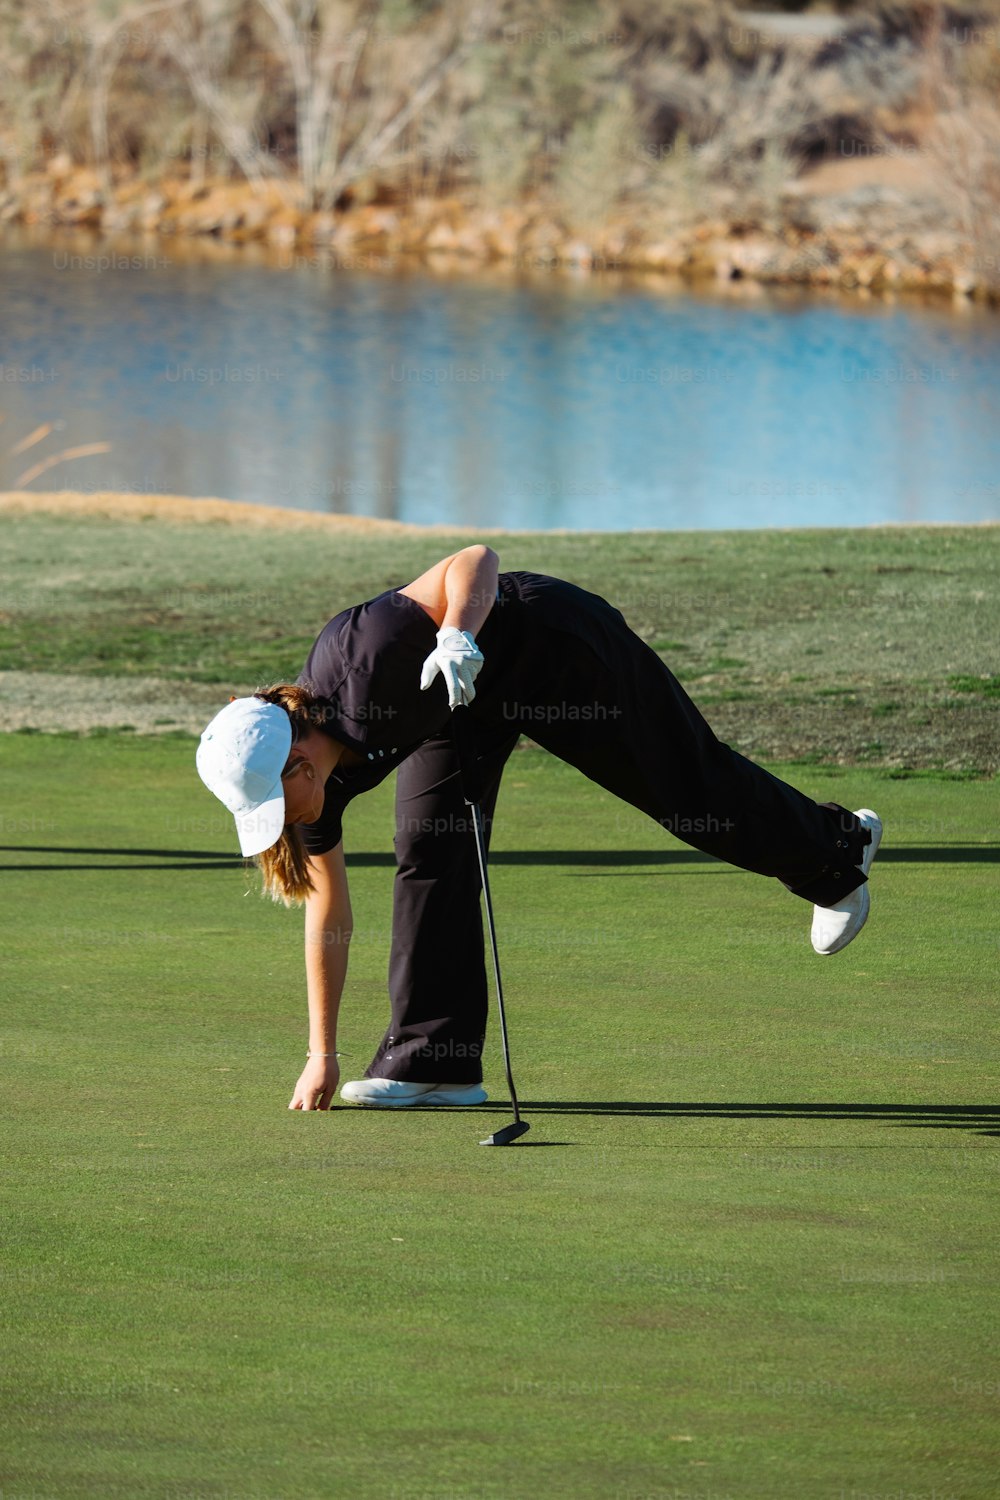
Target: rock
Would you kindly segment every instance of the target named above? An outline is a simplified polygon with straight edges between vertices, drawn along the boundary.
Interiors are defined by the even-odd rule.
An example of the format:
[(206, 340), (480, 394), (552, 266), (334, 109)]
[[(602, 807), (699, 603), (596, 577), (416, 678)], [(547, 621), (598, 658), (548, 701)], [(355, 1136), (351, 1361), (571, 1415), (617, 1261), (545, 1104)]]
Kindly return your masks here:
[(47, 175), (56, 181), (64, 179), (70, 176), (75, 168), (71, 157), (67, 152), (63, 151), (55, 154), (49, 161), (46, 168)]
[(107, 233), (126, 231), (136, 228), (140, 221), (140, 206), (135, 204), (127, 204), (121, 205), (113, 204), (106, 208), (101, 218), (100, 228)]
[(732, 268), (730, 256), (730, 243), (728, 238), (716, 238), (709, 240), (697, 231), (683, 267), (686, 275), (695, 279), (710, 277), (722, 277), (729, 280)]
[(269, 244), (279, 247), (291, 247), (295, 245), (302, 223), (301, 215), (295, 210), (286, 208), (271, 218), (267, 225), (265, 236)]
[(188, 205), (194, 202), (207, 199), (212, 191), (211, 185), (206, 181), (197, 182), (192, 179), (185, 179), (171, 183), (169, 189), (165, 183), (160, 185), (171, 201), (179, 205)]
[(585, 272), (606, 265), (630, 266), (640, 274), (716, 279), (757, 289), (773, 282), (848, 286), (861, 294), (934, 289), (960, 297), (989, 294), (990, 274), (972, 263), (972, 247), (928, 190), (923, 196), (871, 181), (835, 195), (796, 182), (781, 195), (781, 232), (771, 234), (753, 219), (736, 217), (739, 206), (714, 195), (701, 223), (693, 223), (678, 210), (660, 212), (648, 242), (640, 242), (645, 226), (636, 210), (627, 219), (620, 208), (598, 231), (584, 232), (563, 222), (550, 201), (539, 198), (512, 205), (492, 204), (480, 190), (450, 197), (388, 200), (386, 184), (373, 177), (354, 195), (350, 210), (339, 213), (306, 210), (290, 181), (275, 179), (256, 185), (216, 175), (198, 183), (177, 171), (153, 185), (124, 168), (111, 193), (95, 169), (75, 165), (68, 152), (57, 152), (39, 172), (22, 175), (12, 187), (8, 174), (0, 176), (0, 224), (21, 220), (30, 224), (61, 222), (107, 230), (212, 235), (238, 242), (259, 239), (278, 247), (327, 246), (337, 255), (418, 253), (446, 258), (497, 260), (549, 268), (561, 265)]
[(439, 222), (433, 226), (422, 242), (424, 249), (431, 252), (450, 252), (455, 249), (458, 237), (457, 232), (449, 223)]
[(957, 273), (956, 269), (952, 263), (937, 262), (929, 269), (929, 285), (935, 290), (953, 292)]
[(694, 239), (699, 242), (722, 239), (728, 237), (728, 226), (725, 222), (707, 221), (698, 225), (694, 231)]
[(307, 217), (305, 227), (304, 236), (310, 243), (317, 244), (329, 243), (333, 241), (337, 228), (337, 219), (335, 214), (331, 212), (316, 212)]
[(431, 253), (443, 253), (460, 255), (480, 259), (489, 258), (490, 248), (480, 228), (474, 223), (465, 222), (456, 226), (443, 222), (434, 225), (422, 242), (423, 249)]
[(550, 267), (558, 264), (558, 252), (554, 243), (543, 241), (534, 241), (519, 250), (516, 259), (527, 266), (541, 266)]
[(359, 211), (360, 230), (362, 237), (376, 237), (386, 235), (398, 227), (399, 216), (395, 209), (369, 205)]
[(528, 221), (519, 239), (517, 257), (540, 264), (554, 264), (558, 258), (558, 249), (564, 237), (559, 225), (544, 216)]
[(354, 243), (373, 253), (381, 253), (389, 248), (390, 238), (394, 241), (399, 238), (399, 216), (395, 210), (368, 204), (355, 210), (349, 214), (352, 228), (352, 238)]
[(176, 232), (188, 235), (195, 235), (205, 233), (210, 233), (219, 226), (219, 220), (217, 216), (205, 213), (201, 205), (191, 205), (176, 208), (173, 215), (173, 222)]
[(900, 268), (898, 262), (891, 257), (883, 257), (878, 271), (870, 284), (876, 290), (883, 290), (897, 285), (900, 278)]
[(582, 240), (574, 240), (563, 246), (560, 255), (560, 260), (565, 263), (589, 269), (594, 265), (594, 253), (592, 247)]
[(113, 184), (110, 197), (111, 202), (118, 205), (140, 203), (149, 192), (149, 185), (135, 175), (131, 174), (118, 180)]
[(337, 255), (353, 253), (357, 242), (356, 227), (349, 219), (344, 219), (338, 225), (331, 243), (331, 247)]
[(821, 228), (821, 211), (813, 195), (800, 189), (788, 189), (780, 198), (780, 213), (785, 227), (812, 234)]
[(774, 243), (765, 236), (755, 235), (729, 240), (727, 247), (727, 258), (730, 276), (753, 278), (766, 271), (773, 264), (775, 257)]
[(242, 240), (248, 240), (264, 238), (271, 211), (269, 205), (259, 197), (252, 197), (246, 203), (243, 209), (240, 233)]
[(144, 183), (131, 183), (115, 194), (115, 199), (102, 218), (106, 224), (110, 218), (117, 223), (120, 216), (142, 229), (160, 229), (169, 206), (162, 192), (151, 192)]
[(421, 195), (410, 200), (408, 218), (418, 223), (426, 223), (432, 219), (439, 210), (439, 201), (430, 196)]
[(634, 260), (637, 265), (647, 269), (677, 273), (687, 261), (688, 249), (677, 239), (659, 241), (653, 244), (640, 246), (634, 253)]
[(901, 269), (898, 285), (901, 290), (908, 291), (924, 291), (928, 289), (929, 278), (926, 270), (922, 266), (908, 265)]
[(458, 252), (474, 259), (490, 259), (490, 251), (480, 226), (471, 221), (458, 230), (459, 237)]
[[(199, 189), (191, 190), (190, 184), (175, 197), (172, 210), (161, 194), (158, 202), (148, 199), (142, 222), (152, 228), (159, 213), (165, 226), (169, 222), (177, 232), (192, 235), (214, 235), (227, 238), (247, 238), (247, 218), (258, 201), (253, 190), (247, 183), (215, 183), (204, 191)], [(262, 230), (267, 215), (266, 206), (262, 215), (259, 211), (253, 215), (253, 233)]]
[(59, 221), (81, 226), (92, 227), (100, 224), (104, 199), (103, 183), (97, 173), (90, 169), (80, 168), (74, 170), (69, 176), (56, 181), (51, 204)]
[(57, 201), (79, 201), (102, 197), (104, 190), (103, 179), (93, 168), (78, 167), (55, 183), (55, 194)]
[(519, 239), (524, 227), (526, 217), (516, 209), (501, 212), (492, 212), (486, 215), (482, 224), (482, 238), (487, 253), (499, 258), (508, 259), (517, 258)]
[(52, 184), (43, 174), (29, 173), (22, 178), (19, 191), (19, 197), (23, 218), (26, 223), (50, 222), (52, 218)]
[(868, 254), (855, 258), (853, 265), (853, 270), (858, 285), (862, 287), (871, 287), (880, 276), (884, 265), (884, 258), (878, 254)]

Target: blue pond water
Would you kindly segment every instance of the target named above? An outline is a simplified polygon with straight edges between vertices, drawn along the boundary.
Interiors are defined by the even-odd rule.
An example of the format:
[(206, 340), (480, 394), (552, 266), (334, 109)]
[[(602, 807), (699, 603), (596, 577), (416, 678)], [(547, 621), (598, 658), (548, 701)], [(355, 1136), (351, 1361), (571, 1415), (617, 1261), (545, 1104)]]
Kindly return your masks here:
[[(78, 442), (109, 441), (110, 453), (70, 460), (31, 482), (32, 487), (161, 491), (433, 523), (536, 528), (703, 528), (975, 521), (1000, 518), (1000, 316), (987, 311), (764, 295), (742, 299), (551, 279), (520, 285), (411, 273), (388, 276), (244, 263), (209, 264), (172, 259), (169, 246), (102, 268), (99, 251), (8, 244), (0, 253), (0, 487), (12, 487), (32, 462)], [(40, 423), (57, 418), (64, 426), (20, 457), (8, 450)]]

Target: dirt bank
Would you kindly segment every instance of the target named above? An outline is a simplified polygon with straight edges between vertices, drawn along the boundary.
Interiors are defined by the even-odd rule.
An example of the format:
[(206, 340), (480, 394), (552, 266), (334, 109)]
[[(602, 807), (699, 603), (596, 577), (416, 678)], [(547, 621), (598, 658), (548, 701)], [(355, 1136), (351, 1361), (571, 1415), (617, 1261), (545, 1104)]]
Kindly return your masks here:
[(199, 242), (268, 250), (286, 270), (329, 266), (387, 274), (415, 264), (473, 274), (489, 268), (514, 275), (563, 270), (578, 276), (619, 270), (699, 282), (805, 286), (880, 293), (932, 293), (996, 301), (1000, 296), (996, 254), (990, 246), (972, 242), (947, 206), (939, 165), (915, 149), (904, 155), (883, 154), (830, 162), (785, 184), (762, 222), (706, 207), (697, 215), (647, 214), (640, 205), (615, 210), (601, 225), (584, 234), (551, 204), (539, 199), (501, 208), (456, 196), (354, 205), (334, 213), (308, 212), (290, 203), (288, 184), (165, 178), (154, 185), (128, 174), (107, 188), (94, 171), (57, 156), (44, 172), (27, 173), (0, 191), (0, 225), (80, 231), (90, 238), (86, 250), (77, 257), (80, 269), (110, 269), (156, 263), (157, 254), (170, 256), (170, 245)]

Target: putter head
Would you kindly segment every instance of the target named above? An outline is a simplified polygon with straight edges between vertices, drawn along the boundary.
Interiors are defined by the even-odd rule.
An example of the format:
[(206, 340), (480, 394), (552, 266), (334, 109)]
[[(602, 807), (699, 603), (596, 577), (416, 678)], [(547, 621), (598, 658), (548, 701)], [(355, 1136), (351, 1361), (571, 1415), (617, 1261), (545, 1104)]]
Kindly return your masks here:
[(486, 1146), (504, 1146), (512, 1144), (515, 1140), (524, 1135), (530, 1128), (528, 1122), (522, 1121), (516, 1121), (480, 1141), (480, 1144)]

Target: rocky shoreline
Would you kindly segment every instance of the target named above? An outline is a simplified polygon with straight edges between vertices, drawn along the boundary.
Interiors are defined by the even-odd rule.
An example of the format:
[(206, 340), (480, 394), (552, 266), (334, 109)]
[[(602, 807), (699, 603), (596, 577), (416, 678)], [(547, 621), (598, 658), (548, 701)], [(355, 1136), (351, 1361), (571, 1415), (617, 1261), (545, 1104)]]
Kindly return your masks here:
[(719, 283), (739, 282), (852, 290), (863, 294), (928, 293), (992, 303), (1000, 302), (1000, 259), (981, 255), (952, 228), (932, 196), (915, 196), (897, 187), (863, 181), (837, 194), (811, 192), (808, 177), (794, 181), (782, 195), (772, 227), (717, 219), (652, 226), (621, 214), (584, 237), (542, 201), (497, 208), (456, 198), (419, 197), (357, 205), (332, 213), (307, 212), (297, 204), (293, 185), (273, 179), (254, 186), (242, 181), (169, 178), (152, 183), (134, 174), (108, 183), (95, 171), (57, 155), (43, 172), (24, 174), (17, 183), (0, 186), (0, 226), (86, 230), (101, 237), (129, 234), (263, 247), (282, 252), (279, 264), (295, 266), (322, 260), (348, 269), (389, 270), (412, 258), (461, 268), (570, 269), (576, 273), (632, 271)]

